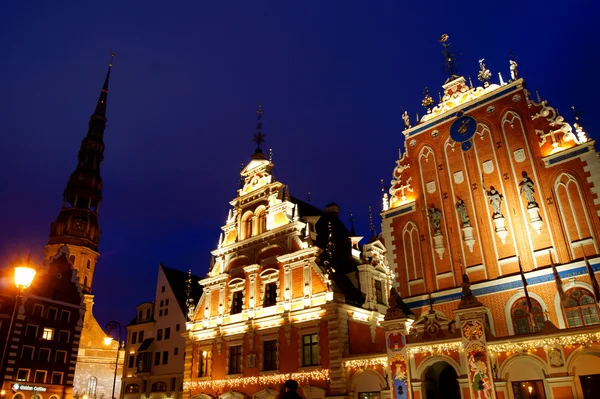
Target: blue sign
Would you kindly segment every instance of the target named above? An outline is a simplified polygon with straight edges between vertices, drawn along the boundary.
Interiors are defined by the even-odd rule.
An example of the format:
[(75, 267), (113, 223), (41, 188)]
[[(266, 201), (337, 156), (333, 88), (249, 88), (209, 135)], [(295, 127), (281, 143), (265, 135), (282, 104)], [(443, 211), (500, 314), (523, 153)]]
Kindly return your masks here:
[(463, 115), (456, 119), (453, 123), (450, 128), (450, 135), (452, 139), (456, 142), (463, 142), (467, 141), (472, 138), (476, 131), (477, 127), (477, 123), (476, 119), (470, 116), (465, 116)]

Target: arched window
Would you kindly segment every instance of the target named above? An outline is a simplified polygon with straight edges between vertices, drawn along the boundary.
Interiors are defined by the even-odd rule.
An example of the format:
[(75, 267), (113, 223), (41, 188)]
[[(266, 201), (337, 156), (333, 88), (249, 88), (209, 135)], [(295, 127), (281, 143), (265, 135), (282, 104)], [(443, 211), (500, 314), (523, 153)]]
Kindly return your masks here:
[(256, 219), (256, 226), (255, 231), (256, 235), (260, 234), (266, 231), (266, 212), (264, 208), (257, 212)]
[(126, 393), (135, 393), (139, 392), (139, 385), (135, 384), (128, 384), (126, 388)]
[(537, 332), (532, 330), (531, 322), (533, 321), (537, 327), (537, 331), (539, 331), (543, 328), (544, 322), (544, 315), (542, 307), (536, 299), (531, 298), (532, 312), (532, 316), (531, 321), (528, 314), (529, 313), (526, 298), (522, 297), (513, 303), (511, 310), (511, 315), (515, 334), (523, 334)]
[(251, 212), (247, 212), (242, 218), (241, 235), (242, 239), (244, 239), (248, 238), (252, 236), (252, 221), (253, 213)]
[(590, 291), (580, 287), (576, 287), (569, 290), (565, 293), (566, 298), (564, 304), (568, 327), (575, 327), (600, 323), (599, 311), (593, 295)]
[(96, 395), (97, 382), (97, 378), (95, 377), (90, 377), (89, 381), (88, 379), (88, 383), (87, 392), (88, 396), (93, 397)]
[(167, 384), (164, 382), (160, 381), (153, 384), (152, 383), (151, 391), (154, 392), (162, 392), (167, 391)]

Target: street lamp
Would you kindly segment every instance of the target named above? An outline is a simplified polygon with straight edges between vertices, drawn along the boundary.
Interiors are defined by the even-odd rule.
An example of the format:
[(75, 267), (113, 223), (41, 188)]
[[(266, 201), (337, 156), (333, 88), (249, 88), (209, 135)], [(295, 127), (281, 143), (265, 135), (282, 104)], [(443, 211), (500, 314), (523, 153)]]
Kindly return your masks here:
[[(121, 343), (121, 324), (116, 321), (109, 321), (106, 326), (107, 333), (109, 334), (117, 328), (117, 343), (118, 343), (114, 374), (112, 392), (112, 399), (115, 399), (115, 393), (116, 381), (118, 366), (119, 354)], [(105, 345), (110, 345), (112, 338), (108, 335), (104, 340)]]
[[(0, 388), (3, 387), (5, 375), (5, 367), (6, 353), (8, 348), (13, 327), (20, 301), (22, 298), (22, 294), (31, 284), (36, 273), (36, 270), (27, 266), (20, 266), (14, 268), (14, 281), (15, 285), (18, 290), (12, 315), (8, 330), (5, 344), (0, 362)], [(29, 259), (26, 263), (29, 264)]]

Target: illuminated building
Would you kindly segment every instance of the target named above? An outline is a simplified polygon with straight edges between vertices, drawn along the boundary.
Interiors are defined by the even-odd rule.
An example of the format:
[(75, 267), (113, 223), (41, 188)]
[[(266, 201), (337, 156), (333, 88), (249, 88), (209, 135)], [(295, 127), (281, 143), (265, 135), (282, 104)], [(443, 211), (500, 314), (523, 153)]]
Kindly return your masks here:
[[(385, 391), (387, 383), (381, 373), (375, 371), (349, 381), (348, 370), (366, 356), (385, 354), (384, 331), (380, 324), (387, 307), (387, 294), (391, 286), (391, 272), (385, 262), (385, 248), (376, 237), (359, 247), (360, 238), (347, 229), (338, 217), (339, 206), (331, 203), (323, 211), (290, 195), (290, 189), (272, 175), (274, 164), (262, 153), (261, 112), (259, 108), (258, 132), (255, 136), (258, 146), (251, 160), (241, 172), (241, 184), (224, 224), (218, 246), (212, 253), (214, 261), (206, 278), (201, 281), (203, 293), (187, 326), (184, 399), (213, 397), (232, 398), (252, 397), (262, 399), (276, 397), (287, 378), (298, 380), (305, 398), (321, 398), (347, 394), (349, 383), (357, 393), (375, 388)], [(379, 360), (372, 366), (383, 370), (384, 364)]]
[[(440, 397), (451, 398), (592, 398), (600, 389), (600, 325), (596, 274), (600, 266), (599, 249), (600, 215), (600, 164), (593, 140), (588, 139), (578, 120), (573, 124), (568, 123), (549, 102), (528, 91), (513, 59), (510, 64), (511, 79), (492, 84), (492, 74), (481, 59), (478, 76), (481, 86), (477, 87), (452, 71), (452, 59), (448, 56), (450, 73), (437, 106), (427, 92), (422, 104), (427, 111), (414, 125), (405, 113), (404, 150), (394, 169), (391, 188), (384, 196), (382, 235), (387, 247), (388, 263), (395, 273), (394, 284), (406, 304), (420, 316), (413, 322), (392, 307), (385, 323), (391, 364), (390, 377), (396, 399)], [(447, 37), (442, 39), (446, 55), (450, 54)]]
[(146, 302), (137, 306), (136, 316), (127, 327), (126, 355), (123, 373), (121, 399), (162, 399), (166, 398), (181, 399), (184, 367), (185, 340), (181, 335), (185, 331), (190, 303), (196, 303), (202, 291), (198, 277), (159, 264), (155, 298), (153, 302)]

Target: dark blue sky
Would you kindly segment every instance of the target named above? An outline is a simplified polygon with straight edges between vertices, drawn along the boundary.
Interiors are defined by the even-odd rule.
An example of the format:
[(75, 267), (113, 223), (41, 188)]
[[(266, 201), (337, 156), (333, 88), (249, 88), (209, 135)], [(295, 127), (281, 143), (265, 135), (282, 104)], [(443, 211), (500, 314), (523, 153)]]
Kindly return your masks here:
[(536, 89), (572, 121), (571, 104), (588, 112), (581, 120), (590, 137), (596, 137), (600, 124), (594, 116), (599, 89), (598, 2), (589, 1), (541, 2), (261, 1), (201, 1), (182, 3), (173, 1), (19, 2), (4, 3), (0, 15), (0, 44), (2, 49), (0, 111), (0, 262), (6, 264), (17, 255), (33, 254), (40, 260), (51, 222), (58, 213), (65, 184), (76, 164), (77, 152), (102, 84), (110, 52), (116, 52), (108, 99), (105, 159), (102, 168), (104, 199), (100, 207), (101, 253), (94, 283), (97, 316), (103, 325), (111, 317), (126, 323), (134, 314), (137, 303), (153, 299), (158, 263), (204, 275), (237, 186), (240, 163), (248, 161), (254, 147), (251, 141), (257, 104), (263, 104), (266, 148), (273, 148), (276, 177), (289, 185), (292, 194), (303, 199), (310, 190), (314, 204), (340, 203), (345, 221), (353, 211), (358, 231), (367, 236), (368, 206), (373, 206), (379, 231), (380, 178), (389, 183), (402, 138), (401, 106), (413, 117), (419, 111), (424, 87), (429, 86), (435, 100), (445, 78), (441, 67), (440, 34), (448, 33), (455, 52), (460, 53), (458, 72), (475, 80), (479, 59), (484, 57), (496, 81), (499, 70), (508, 81), (508, 55), (513, 52), (530, 91)]

